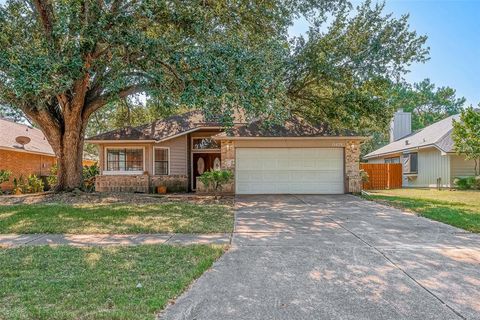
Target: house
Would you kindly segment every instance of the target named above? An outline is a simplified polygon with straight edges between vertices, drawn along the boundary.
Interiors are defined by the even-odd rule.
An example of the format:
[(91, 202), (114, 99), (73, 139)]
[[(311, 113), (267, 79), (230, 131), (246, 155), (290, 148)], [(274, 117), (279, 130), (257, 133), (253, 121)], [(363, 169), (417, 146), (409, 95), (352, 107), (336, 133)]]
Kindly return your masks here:
[(473, 160), (466, 160), (464, 156), (457, 155), (452, 137), (453, 121), (460, 119), (460, 115), (454, 115), (433, 124), (415, 133), (411, 133), (411, 114), (400, 109), (392, 119), (390, 131), (390, 143), (368, 154), (363, 158), (370, 163), (403, 163), (403, 187), (453, 187), (453, 181), (456, 177), (471, 176), (475, 174), (475, 164)]
[(2, 189), (7, 190), (11, 189), (13, 186), (12, 182), (13, 178), (23, 176), (25, 179), (29, 174), (34, 174), (40, 177), (49, 175), (51, 166), (56, 162), (56, 157), (51, 147), (43, 134), (40, 130), (24, 124), (20, 124), (9, 120), (0, 118), (0, 170), (5, 169), (11, 171), (12, 175), (10, 181), (2, 184)]
[(162, 185), (171, 191), (199, 191), (198, 176), (209, 169), (224, 169), (234, 171), (234, 181), (226, 191), (239, 194), (281, 194), (285, 193), (326, 194), (337, 194), (360, 191), (359, 162), (360, 143), (365, 139), (350, 132), (336, 132), (329, 129), (327, 125), (314, 126), (299, 118), (292, 118), (282, 125), (262, 126), (260, 121), (248, 122), (238, 118), (227, 134), (219, 123), (206, 120), (202, 112), (194, 111), (174, 116), (135, 128), (129, 127), (123, 128), (92, 137), (86, 140), (99, 146), (101, 175), (96, 178), (96, 191), (109, 191), (151, 192), (155, 187)]

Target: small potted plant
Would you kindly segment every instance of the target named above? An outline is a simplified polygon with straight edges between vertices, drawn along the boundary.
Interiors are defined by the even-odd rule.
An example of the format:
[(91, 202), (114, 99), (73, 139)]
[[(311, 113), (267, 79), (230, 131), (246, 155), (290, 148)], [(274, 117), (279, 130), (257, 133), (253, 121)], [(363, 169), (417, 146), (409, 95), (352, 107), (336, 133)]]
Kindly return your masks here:
[(160, 194), (166, 194), (167, 192), (167, 187), (164, 185), (161, 185), (157, 186), (157, 193)]

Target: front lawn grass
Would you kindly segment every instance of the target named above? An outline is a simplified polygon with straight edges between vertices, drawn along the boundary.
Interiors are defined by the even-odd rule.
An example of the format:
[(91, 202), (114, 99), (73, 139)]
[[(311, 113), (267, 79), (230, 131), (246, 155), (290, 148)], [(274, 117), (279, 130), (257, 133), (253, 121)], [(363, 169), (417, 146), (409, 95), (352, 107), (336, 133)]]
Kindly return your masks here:
[(0, 319), (155, 319), (155, 315), (166, 306), (169, 300), (174, 298), (184, 291), (187, 286), (209, 268), (215, 260), (221, 256), (224, 251), (224, 247), (200, 245), (181, 247), (162, 245), (146, 245), (142, 246), (94, 248), (78, 248), (65, 246), (55, 247), (44, 246), (36, 247), (25, 247), (13, 249), (0, 249)]
[(410, 210), (422, 216), (473, 232), (480, 233), (480, 192), (476, 191), (456, 191), (428, 189), (397, 189), (393, 190), (369, 191), (370, 195), (365, 198), (388, 203), (396, 207)]
[(145, 233), (212, 233), (231, 232), (233, 228), (233, 213), (230, 207), (223, 205), (196, 204), (177, 202), (165, 202), (167, 203), (149, 204), (73, 204), (55, 203), (20, 205), (0, 206), (0, 233), (64, 233), (77, 234), (108, 233), (112, 234)]

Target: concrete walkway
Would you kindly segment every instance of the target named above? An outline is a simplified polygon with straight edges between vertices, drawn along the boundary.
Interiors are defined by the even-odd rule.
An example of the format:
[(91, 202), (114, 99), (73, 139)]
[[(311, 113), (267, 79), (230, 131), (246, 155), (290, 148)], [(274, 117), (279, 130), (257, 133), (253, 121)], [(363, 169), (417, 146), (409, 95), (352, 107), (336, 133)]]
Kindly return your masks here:
[(316, 319), (480, 319), (480, 236), (440, 223), (348, 195), (335, 196), (261, 196), (239, 197), (237, 202), (235, 231), (231, 249), (216, 262), (212, 268), (196, 281), (190, 289), (159, 315), (160, 320), (187, 319), (193, 320)]
[(0, 235), (0, 247), (13, 247), (39, 245), (60, 245), (83, 246), (103, 246), (126, 245), (161, 244), (176, 244), (180, 245), (199, 244), (229, 244), (231, 239), (231, 234), (227, 233), (221, 233), (219, 234), (138, 234), (124, 235), (92, 234), (86, 235), (64, 234), (42, 234), (20, 235), (14, 234)]

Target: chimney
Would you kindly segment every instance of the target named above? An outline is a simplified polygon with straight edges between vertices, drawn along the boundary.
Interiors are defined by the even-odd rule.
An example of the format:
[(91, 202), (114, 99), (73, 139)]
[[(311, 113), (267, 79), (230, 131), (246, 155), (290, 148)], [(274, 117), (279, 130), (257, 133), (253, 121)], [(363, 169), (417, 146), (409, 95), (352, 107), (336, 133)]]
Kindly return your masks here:
[(408, 135), (412, 133), (411, 124), (411, 112), (404, 112), (403, 109), (398, 109), (395, 113), (392, 120), (390, 124), (390, 143), (398, 140), (403, 138)]

